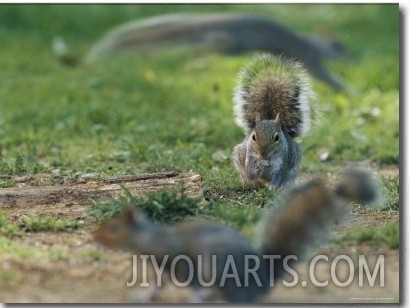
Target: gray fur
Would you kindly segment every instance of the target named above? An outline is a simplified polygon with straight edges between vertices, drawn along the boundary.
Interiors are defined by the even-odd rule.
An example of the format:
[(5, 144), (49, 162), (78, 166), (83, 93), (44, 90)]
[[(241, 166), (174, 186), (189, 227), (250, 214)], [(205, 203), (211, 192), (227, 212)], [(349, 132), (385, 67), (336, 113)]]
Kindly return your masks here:
[(119, 26), (112, 30), (96, 43), (86, 57), (86, 62), (90, 63), (106, 55), (123, 49), (150, 50), (167, 48), (171, 45), (186, 45), (195, 47), (200, 50), (208, 50), (226, 53), (235, 54), (250, 51), (262, 51), (285, 55), (290, 58), (300, 60), (312, 75), (337, 89), (345, 88), (343, 83), (324, 69), (321, 62), (326, 58), (337, 58), (343, 55), (343, 47), (340, 43), (327, 39), (308, 36), (288, 29), (269, 19), (250, 14), (231, 13), (208, 14), (177, 14), (163, 15), (129, 22)]
[[(248, 135), (245, 140), (234, 148), (233, 155), (234, 164), (240, 175), (242, 180), (247, 186), (256, 187), (270, 186), (279, 187), (286, 186), (293, 183), (298, 173), (298, 169), (302, 158), (302, 151), (300, 145), (285, 132), (281, 128), (281, 124), (274, 124), (274, 120), (264, 120), (257, 124), (255, 130)], [(279, 140), (277, 143), (272, 140), (276, 132), (279, 136)], [(257, 144), (253, 139), (254, 133), (258, 142)]]

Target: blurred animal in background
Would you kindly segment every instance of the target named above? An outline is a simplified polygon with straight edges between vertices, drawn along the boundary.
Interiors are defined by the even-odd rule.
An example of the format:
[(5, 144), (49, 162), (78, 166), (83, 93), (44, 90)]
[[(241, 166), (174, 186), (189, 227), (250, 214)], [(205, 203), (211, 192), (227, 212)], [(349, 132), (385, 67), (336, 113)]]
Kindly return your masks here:
[[(213, 14), (180, 14), (162, 15), (141, 20), (132, 21), (118, 26), (111, 30), (98, 41), (93, 46), (85, 57), (85, 63), (92, 63), (105, 56), (126, 49), (140, 51), (156, 49), (166, 49), (178, 46), (188, 46), (204, 52), (217, 52), (229, 54), (238, 54), (251, 51), (264, 51), (282, 55), (289, 58), (302, 62), (311, 75), (339, 90), (345, 88), (343, 81), (326, 70), (321, 62), (326, 59), (337, 59), (343, 57), (345, 48), (338, 40), (309, 36), (305, 34), (295, 32), (269, 19), (250, 14), (228, 13)], [(74, 66), (78, 64), (78, 59), (70, 54), (62, 37), (58, 36), (53, 39), (53, 49), (61, 65)]]
[(211, 13), (207, 14), (177, 14), (163, 15), (129, 22), (118, 26), (107, 33), (93, 46), (85, 58), (85, 63), (91, 63), (107, 55), (121, 50), (130, 49), (137, 51), (160, 49), (165, 49), (177, 46), (188, 46), (204, 52), (210, 51), (231, 54), (237, 54), (252, 51), (264, 51), (283, 55), (301, 62), (313, 76), (336, 89), (343, 89), (344, 85), (341, 80), (327, 71), (322, 64), (322, 60), (340, 58), (344, 52), (344, 48), (341, 43), (335, 40), (310, 36), (295, 32), (269, 19), (250, 14), (232, 13)]

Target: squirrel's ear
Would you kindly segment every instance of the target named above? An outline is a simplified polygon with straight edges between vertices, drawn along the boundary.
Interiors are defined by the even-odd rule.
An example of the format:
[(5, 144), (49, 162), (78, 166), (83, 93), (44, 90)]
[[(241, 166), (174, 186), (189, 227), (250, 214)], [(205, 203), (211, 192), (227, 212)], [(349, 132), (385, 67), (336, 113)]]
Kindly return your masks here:
[(259, 124), (261, 120), (260, 115), (261, 114), (257, 113), (255, 119), (255, 124), (258, 125)]
[(123, 213), (123, 217), (126, 223), (129, 224), (134, 224), (135, 220), (135, 213), (133, 208), (129, 205), (127, 205), (124, 209)]
[(275, 124), (279, 124), (280, 122), (280, 113), (278, 113), (274, 121)]

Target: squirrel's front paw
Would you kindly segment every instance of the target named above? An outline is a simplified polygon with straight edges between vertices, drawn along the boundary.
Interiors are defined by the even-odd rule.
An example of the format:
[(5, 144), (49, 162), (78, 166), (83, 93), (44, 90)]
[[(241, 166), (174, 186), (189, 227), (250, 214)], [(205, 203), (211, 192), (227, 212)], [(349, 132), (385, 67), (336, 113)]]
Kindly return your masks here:
[(263, 159), (259, 159), (255, 157), (253, 157), (248, 161), (247, 170), (247, 174), (250, 179), (256, 179), (261, 177), (265, 169), (270, 166), (270, 164), (268, 160)]

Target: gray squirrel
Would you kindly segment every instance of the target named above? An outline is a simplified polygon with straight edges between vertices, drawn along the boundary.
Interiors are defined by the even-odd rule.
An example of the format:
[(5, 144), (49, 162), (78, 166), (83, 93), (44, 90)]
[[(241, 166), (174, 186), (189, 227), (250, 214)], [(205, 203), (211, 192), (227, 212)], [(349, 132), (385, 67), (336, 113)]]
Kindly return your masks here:
[[(339, 220), (345, 209), (346, 202), (351, 201), (367, 204), (377, 202), (379, 191), (376, 181), (365, 171), (351, 170), (338, 177), (336, 185), (330, 185), (328, 180), (317, 178), (284, 191), (279, 197), (278, 204), (268, 209), (259, 224), (256, 232), (255, 241), (251, 241), (238, 232), (223, 224), (203, 219), (192, 220), (170, 225), (156, 223), (142, 213), (132, 205), (127, 206), (120, 217), (110, 219), (97, 228), (93, 240), (110, 248), (126, 250), (134, 254), (154, 256), (159, 264), (164, 257), (168, 256), (164, 269), (168, 274), (172, 269), (171, 261), (181, 255), (188, 257), (194, 264), (190, 271), (183, 266), (174, 269), (179, 281), (186, 281), (191, 274), (193, 278), (189, 285), (200, 293), (206, 289), (213, 293), (206, 301), (212, 301), (218, 298), (228, 302), (252, 302), (259, 301), (272, 290), (272, 282), (277, 282), (287, 271), (284, 261), (287, 256), (295, 256), (292, 262), (300, 260), (319, 240), (323, 241), (331, 226)], [(212, 271), (210, 263), (211, 256), (216, 256), (215, 282), (210, 286), (205, 287), (198, 282), (198, 271), (201, 270), (208, 283)], [(261, 264), (254, 272), (259, 280), (247, 272), (245, 256), (254, 256)], [(231, 278), (224, 280), (224, 274), (230, 255), (236, 268), (236, 279)], [(197, 256), (209, 261), (200, 264)], [(269, 256), (279, 256), (280, 259), (273, 261)], [(254, 268), (255, 264), (249, 261), (250, 268)]]
[(253, 188), (268, 186), (281, 187), (291, 184), (295, 179), (298, 173), (298, 169), (302, 156), (302, 150), (295, 138), (305, 134), (310, 127), (311, 119), (311, 100), (316, 96), (310, 85), (309, 77), (302, 65), (298, 62), (265, 53), (258, 55), (243, 67), (239, 75), (239, 79), (233, 95), (235, 122), (243, 128), (246, 136), (242, 143), (238, 144), (233, 151), (233, 158), (234, 164), (245, 184)]
[(201, 51), (212, 51), (230, 54), (238, 54), (251, 51), (268, 52), (276, 54), (283, 54), (290, 58), (301, 61), (313, 76), (337, 89), (345, 88), (343, 81), (339, 78), (329, 73), (323, 65), (323, 61), (327, 59), (335, 59), (343, 57), (345, 49), (343, 45), (336, 40), (308, 35), (294, 31), (270, 19), (257, 15), (233, 12), (224, 13), (186, 14), (168, 14), (130, 21), (115, 27), (94, 44), (85, 58), (85, 63), (91, 63), (107, 55), (121, 50), (130, 49), (137, 51), (167, 50), (170, 46), (190, 46)]

